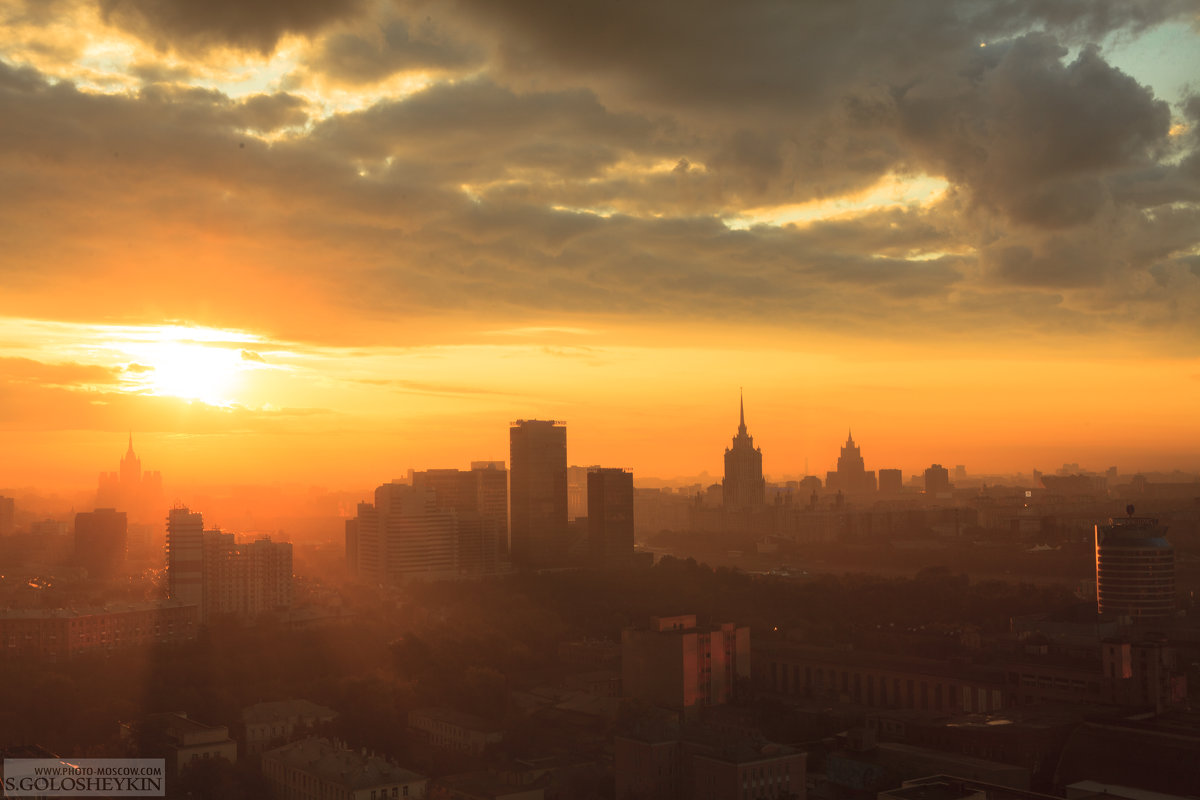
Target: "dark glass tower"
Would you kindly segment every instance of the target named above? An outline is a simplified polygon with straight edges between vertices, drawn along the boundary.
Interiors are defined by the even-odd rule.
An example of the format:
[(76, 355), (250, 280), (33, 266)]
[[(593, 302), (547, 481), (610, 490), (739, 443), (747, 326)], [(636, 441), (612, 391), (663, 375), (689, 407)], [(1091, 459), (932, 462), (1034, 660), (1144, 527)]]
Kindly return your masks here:
[(517, 420), (510, 428), (509, 515), (510, 555), (513, 566), (518, 569), (536, 569), (565, 565), (567, 552), (567, 476), (566, 431), (563, 423), (550, 420)]

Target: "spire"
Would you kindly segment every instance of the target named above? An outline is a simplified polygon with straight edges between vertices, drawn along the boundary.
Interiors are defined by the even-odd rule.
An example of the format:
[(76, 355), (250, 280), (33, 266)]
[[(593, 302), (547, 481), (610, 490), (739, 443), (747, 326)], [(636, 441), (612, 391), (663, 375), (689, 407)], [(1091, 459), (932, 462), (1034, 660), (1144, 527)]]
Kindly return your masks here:
[(132, 434), (131, 429), (129, 433), (127, 456), (134, 454), (133, 446), (132, 441)]
[(738, 431), (739, 435), (745, 435), (747, 431), (744, 415), (744, 396), (741, 387), (739, 387), (739, 424)]
[(853, 444), (852, 429), (848, 427), (848, 436), (847, 443), (849, 444)]

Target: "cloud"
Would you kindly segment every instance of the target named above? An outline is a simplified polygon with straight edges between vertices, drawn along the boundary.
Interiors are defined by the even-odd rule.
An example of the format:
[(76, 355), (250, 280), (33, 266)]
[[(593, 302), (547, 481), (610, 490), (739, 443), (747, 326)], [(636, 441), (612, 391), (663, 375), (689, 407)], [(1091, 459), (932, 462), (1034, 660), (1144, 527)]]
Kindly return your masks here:
[(365, 3), (358, 0), (210, 0), (201, 3), (187, 0), (100, 0), (100, 11), (103, 21), (138, 36), (161, 50), (177, 49), (186, 52), (201, 52), (213, 47), (229, 47), (267, 55), (273, 51), (282, 37), (288, 34), (313, 35), (335, 22), (353, 18), (362, 12)]
[(0, 357), (0, 381), (10, 384), (29, 384), (49, 385), (67, 388), (80, 388), (118, 384), (120, 381), (119, 371), (105, 367), (71, 362), (63, 363), (47, 363), (31, 359), (11, 357)]
[(262, 355), (256, 352), (247, 350), (241, 350), (240, 353), (241, 360), (250, 361), (261, 363), (266, 363), (266, 361)]
[(352, 86), (376, 83), (397, 73), (433, 71), (458, 71), (481, 65), (484, 55), (475, 47), (448, 39), (444, 33), (431, 24), (412, 25), (404, 19), (393, 19), (381, 25), (368, 25), (362, 31), (332, 33), (324, 38), (306, 60), (305, 66), (312, 74), (333, 82)]

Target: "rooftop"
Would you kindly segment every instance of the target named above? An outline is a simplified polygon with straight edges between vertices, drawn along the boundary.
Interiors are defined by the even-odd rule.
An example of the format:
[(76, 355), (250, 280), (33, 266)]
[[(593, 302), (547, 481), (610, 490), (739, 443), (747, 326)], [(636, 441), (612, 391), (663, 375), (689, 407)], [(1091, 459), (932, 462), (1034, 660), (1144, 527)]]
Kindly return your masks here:
[(262, 758), (280, 761), (286, 765), (330, 783), (334, 783), (351, 790), (366, 789), (383, 785), (410, 783), (425, 780), (424, 776), (403, 768), (384, 758), (339, 747), (322, 738), (310, 738), (266, 752)]

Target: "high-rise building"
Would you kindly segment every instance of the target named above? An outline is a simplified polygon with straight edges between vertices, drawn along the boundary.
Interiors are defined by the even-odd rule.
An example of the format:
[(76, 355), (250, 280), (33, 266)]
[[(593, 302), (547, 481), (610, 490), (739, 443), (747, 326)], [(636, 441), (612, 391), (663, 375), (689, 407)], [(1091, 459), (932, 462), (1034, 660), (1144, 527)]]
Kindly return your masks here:
[(417, 489), (425, 489), (433, 492), (438, 508), (454, 511), (457, 523), (457, 562), (459, 572), (466, 575), (494, 574), (501, 571), (507, 559), (507, 473), (502, 462), (472, 462), (472, 470), (442, 469), (412, 472), (412, 486)]
[(875, 491), (876, 487), (875, 472), (865, 470), (865, 463), (859, 447), (852, 438), (852, 432), (848, 432), (847, 442), (842, 446), (837, 463), (837, 470), (827, 473), (826, 486), (831, 491), (840, 491), (846, 494), (867, 494)]
[(209, 622), (215, 615), (230, 614), (249, 619), (292, 605), (292, 544), (276, 543), (265, 537), (252, 542), (238, 543), (232, 533), (203, 530), (203, 516), (186, 508), (174, 508), (169, 513), (167, 527), (168, 569), (168, 593), (171, 598), (199, 608), (199, 622)]
[(588, 516), (588, 475), (590, 471), (599, 468), (598, 465), (588, 466), (573, 466), (568, 466), (567, 475), (568, 499), (568, 520), (574, 520)]
[(14, 531), (15, 502), (13, 498), (0, 496), (0, 536), (4, 536), (11, 535)]
[(273, 542), (267, 537), (247, 542), (237, 542), (234, 534), (206, 530), (203, 534), (204, 569), (203, 574), (203, 598), (200, 617), (202, 622), (207, 622), (219, 615), (230, 615), (245, 619), (253, 619), (270, 612), (288, 608), (292, 602), (292, 582), (293, 552), (291, 543)]
[(568, 537), (566, 430), (563, 423), (550, 420), (517, 420), (510, 428), (509, 524), (511, 557), (514, 568), (531, 569), (563, 566), (566, 561)]
[(761, 448), (754, 448), (752, 436), (748, 435), (744, 412), (744, 401), (739, 397), (739, 426), (730, 446), (724, 452), (724, 479), (722, 485), (722, 496), (724, 508), (728, 511), (744, 511), (761, 508), (765, 501), (765, 482), (763, 477)]
[[(389, 483), (376, 488), (374, 504), (360, 503), (354, 527), (354, 547), (358, 562), (350, 569), (364, 580), (392, 586), (413, 579), (439, 579), (456, 577), (458, 573), (458, 525), (455, 511), (438, 506), (435, 492), (431, 488)], [(348, 534), (348, 557), (350, 539)]]
[(950, 482), (948, 469), (939, 464), (934, 464), (925, 470), (924, 475), (924, 490), (926, 495), (934, 495), (949, 492), (952, 487)]
[(100, 473), (96, 502), (96, 507), (106, 507), (126, 512), (130, 522), (146, 522), (159, 520), (163, 504), (163, 494), (161, 473), (154, 471), (142, 471), (140, 458), (135, 454), (130, 433), (126, 454), (121, 458), (118, 472)]
[(594, 468), (587, 474), (587, 511), (589, 550), (593, 561), (598, 565), (628, 565), (633, 555), (634, 543), (634, 499), (632, 473), (616, 468)]
[(200, 513), (194, 513), (185, 507), (175, 507), (168, 512), (166, 541), (168, 596), (189, 605), (203, 606), (203, 519)]
[(1175, 561), (1174, 549), (1165, 537), (1166, 529), (1155, 519), (1132, 516), (1132, 505), (1129, 517), (1109, 519), (1109, 525), (1095, 525), (1095, 554), (1098, 612), (1103, 615), (1128, 616), (1141, 619), (1168, 617), (1176, 608)]
[(886, 468), (878, 470), (878, 491), (882, 494), (898, 494), (902, 492), (903, 488), (903, 477), (902, 470), (898, 469), (893, 469)]
[(127, 514), (113, 509), (96, 509), (95, 511), (76, 513), (74, 545), (76, 562), (88, 570), (90, 576), (103, 579), (115, 577), (125, 561), (127, 544)]

